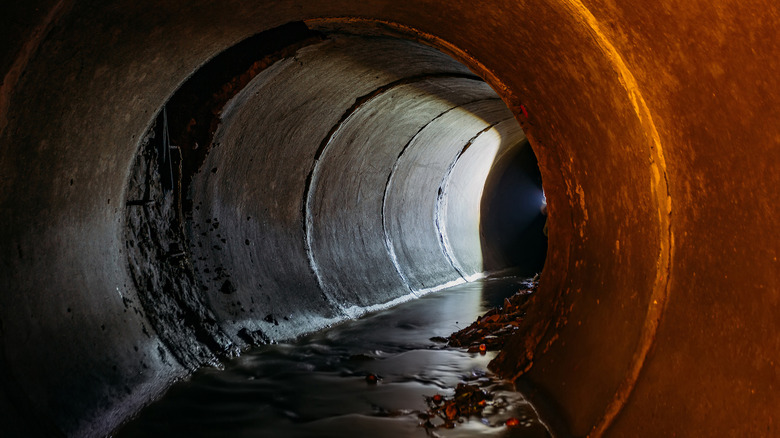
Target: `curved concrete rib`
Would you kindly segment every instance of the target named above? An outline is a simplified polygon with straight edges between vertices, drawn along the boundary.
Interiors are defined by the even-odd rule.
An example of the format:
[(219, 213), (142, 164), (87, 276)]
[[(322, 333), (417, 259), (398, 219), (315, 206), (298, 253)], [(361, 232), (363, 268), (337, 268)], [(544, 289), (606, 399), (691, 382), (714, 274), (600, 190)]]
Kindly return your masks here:
[[(420, 292), (446, 284), (463, 280), (444, 252), (440, 244), (440, 232), (436, 226), (436, 202), (441, 179), (464, 145), (486, 128), (511, 115), (500, 100), (484, 100), (455, 108), (432, 121), (413, 137), (395, 164), (386, 191), (384, 217), (388, 239), (396, 255), (399, 264), (413, 291)], [(466, 214), (478, 214), (477, 210)]]
[[(780, 287), (778, 238), (780, 106), (780, 7), (775, 0), (688, 2), (670, 11), (667, 4), (566, 0), (498, 1), (478, 7), (469, 2), (374, 0), (196, 2), (34, 0), (14, 3), (1, 17), (7, 37), (0, 58), (0, 385), (0, 426), (5, 434), (104, 436), (193, 367), (254, 341), (247, 333), (283, 338), (320, 327), (403, 294), (440, 285), (475, 270), (476, 262), (463, 254), (460, 227), (473, 229), (473, 216), (461, 223), (453, 213), (471, 146), (452, 169), (443, 222), (453, 263), (442, 252), (434, 217), (441, 178), (468, 140), (502, 116), (478, 124), (468, 117), (443, 124), (457, 109), (411, 121), (393, 144), (409, 144), (386, 191), (377, 175), (370, 198), (375, 205), (382, 190), (384, 212), (351, 228), (334, 208), (345, 199), (329, 190), (338, 180), (333, 158), (350, 148), (357, 169), (370, 162), (356, 156), (371, 153), (346, 137), (359, 117), (371, 132), (386, 132), (377, 119), (397, 121), (383, 92), (344, 125), (324, 155), (310, 192), (312, 219), (309, 249), (305, 229), (306, 182), (322, 142), (357, 98), (401, 79), (423, 75), (476, 75), (486, 80), (520, 123), (538, 157), (549, 206), (549, 251), (538, 293), (529, 308), (522, 336), (515, 337), (492, 365), (504, 375), (519, 378), (566, 434), (629, 436), (778, 436)], [(178, 226), (151, 213), (177, 214), (177, 203), (154, 189), (146, 199), (137, 158), (156, 142), (154, 120), (177, 89), (217, 55), (257, 33), (303, 21), (325, 33), (369, 34), (369, 38), (336, 37), (312, 44), (274, 64), (269, 57), (256, 65), (258, 76), (226, 105), (210, 156), (191, 187), (194, 204), (189, 224), (189, 247), (173, 245)], [(387, 285), (393, 293), (349, 287), (334, 261), (347, 252), (326, 246), (332, 235), (349, 236), (341, 245), (372, 251), (369, 260), (388, 277), (356, 271), (373, 285)], [(139, 248), (127, 229), (166, 237)], [(153, 270), (161, 262), (193, 275), (169, 288), (179, 277)], [(222, 89), (203, 90), (208, 99), (242, 82), (241, 75)], [(379, 222), (389, 240), (362, 243), (362, 237), (379, 235)], [(325, 217), (345, 233), (318, 227)], [(362, 191), (349, 188), (350, 198), (370, 199)], [(420, 163), (438, 170), (425, 178)], [(421, 42), (448, 52), (466, 67)], [(407, 199), (427, 200), (425, 205), (405, 205)], [(398, 155), (377, 156), (386, 166)], [(140, 271), (153, 281), (139, 284)]]
[[(464, 67), (428, 48), (400, 41), (341, 37), (300, 50), (294, 59), (282, 60), (261, 73), (229, 103), (222, 116), (222, 125), (215, 135), (214, 145), (192, 187), (194, 206), (191, 245), (196, 264), (220, 323), (238, 344), (244, 342), (238, 334), (242, 330), (259, 331), (273, 340), (290, 338), (364, 312), (365, 308), (400, 298), (398, 290), (379, 288), (367, 289), (362, 276), (349, 278), (350, 265), (315, 256), (325, 245), (350, 259), (353, 266), (363, 259), (363, 249), (344, 235), (324, 237), (316, 233), (324, 223), (329, 234), (341, 227), (353, 228), (360, 216), (357, 211), (333, 222), (328, 217), (344, 211), (344, 206), (332, 205), (310, 205), (321, 185), (321, 161), (328, 160), (334, 143), (338, 143), (356, 120), (387, 96), (407, 103), (429, 93), (428, 101), (443, 99), (461, 100), (493, 91), (484, 85), (457, 97), (455, 93), (477, 83), (472, 79), (446, 77), (468, 75)], [(382, 124), (378, 126), (402, 138), (415, 126)], [(341, 182), (326, 180), (323, 187), (330, 193), (341, 192)], [(398, 277), (382, 271), (373, 271), (380, 282), (391, 283)], [(365, 124), (357, 125), (361, 135), (373, 135)], [(388, 62), (393, 57), (406, 60), (403, 65)], [(370, 257), (383, 257), (371, 248)], [(328, 173), (336, 163), (331, 160), (327, 165)], [(348, 151), (342, 156), (349, 157), (359, 151)], [(414, 116), (427, 120), (424, 111)], [(333, 284), (334, 276), (340, 276), (341, 283)], [(384, 143), (382, 149), (392, 148), (392, 143)]]
[(307, 212), (311, 225), (308, 229), (312, 257), (321, 268), (320, 275), (322, 287), (344, 294), (349, 305), (363, 306), (374, 304), (366, 301), (365, 289), (372, 289), (386, 296), (373, 295), (381, 302), (386, 302), (411, 293), (409, 287), (390, 254), (386, 251), (382, 220), (384, 189), (394, 164), (403, 148), (417, 132), (445, 111), (475, 100), (494, 98), (494, 92), (483, 83), (461, 78), (436, 78), (403, 85), (384, 92), (362, 106), (345, 120), (333, 134), (317, 164), (311, 182), (313, 189), (310, 194)]
[[(452, 163), (443, 177), (440, 186), (440, 195), (437, 200), (437, 211), (436, 216), (443, 242), (453, 264), (463, 277), (470, 280), (483, 276), (486, 270), (485, 259), (492, 257), (500, 257), (502, 253), (493, 246), (485, 244), (487, 240), (480, 230), (484, 211), (481, 206), (485, 185), (474, 181), (486, 181), (490, 173), (495, 171), (496, 164), (501, 162), (501, 157), (509, 151), (518, 147), (527, 138), (513, 116), (490, 126), (468, 142)], [(491, 265), (490, 270), (495, 272), (514, 267), (505, 261)], [(523, 225), (517, 224), (518, 228)]]

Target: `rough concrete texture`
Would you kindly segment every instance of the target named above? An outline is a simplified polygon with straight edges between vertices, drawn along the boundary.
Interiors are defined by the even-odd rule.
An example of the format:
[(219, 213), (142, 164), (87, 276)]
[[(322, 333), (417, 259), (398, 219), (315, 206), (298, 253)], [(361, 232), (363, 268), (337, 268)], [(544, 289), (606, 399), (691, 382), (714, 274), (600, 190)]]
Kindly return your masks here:
[[(540, 400), (545, 398), (570, 434), (628, 436), (778, 436), (780, 283), (778, 216), (780, 171), (780, 9), (774, 0), (619, 3), (599, 0), (539, 0), (491, 2), (378, 0), (179, 2), (123, 1), (79, 2), (74, 1), (21, 3), (0, 16), (11, 42), (3, 41), (0, 105), (0, 361), (0, 384), (3, 431), (44, 435), (99, 436), (108, 432), (186, 371), (171, 360), (164, 337), (153, 328), (148, 311), (128, 309), (126, 301), (141, 302), (129, 271), (124, 234), (126, 187), (142, 138), (167, 99), (204, 61), (251, 35), (292, 21), (317, 19), (334, 28), (370, 22), (384, 32), (420, 39), (454, 55), (495, 88), (519, 120), (538, 157), (549, 203), (550, 251), (527, 329), (495, 362), (496, 369), (511, 376), (528, 369), (524, 380)], [(293, 249), (279, 265), (307, 267), (306, 253)], [(327, 131), (343, 112), (301, 118), (301, 125), (335, 116)], [(270, 160), (312, 161), (280, 151)], [(292, 222), (299, 213), (281, 209), (275, 213)], [(311, 276), (299, 279), (307, 288), (318, 286)], [(268, 222), (268, 237), (285, 237)], [(300, 206), (302, 191), (293, 200)]]
[[(366, 102), (349, 115), (333, 134), (323, 151), (313, 172), (307, 207), (308, 228), (312, 262), (316, 263), (321, 284), (325, 290), (352, 292), (351, 304), (365, 305), (398, 298), (420, 289), (413, 288), (402, 274), (398, 259), (392, 257), (390, 250), (396, 244), (385, 228), (388, 193), (394, 188), (389, 184), (396, 164), (413, 139), (445, 113), (470, 103), (490, 99), (496, 102), (496, 95), (485, 83), (469, 78), (454, 78), (441, 77), (421, 79), (389, 89)], [(438, 233), (432, 216), (428, 215), (427, 227), (417, 229), (416, 233)], [(435, 246), (424, 257), (442, 256)], [(429, 144), (429, 153), (440, 153), (435, 144)], [(449, 138), (446, 132), (440, 132), (439, 142)], [(436, 194), (436, 187), (428, 186), (428, 195)], [(420, 177), (426, 170), (417, 167), (416, 177)], [(448, 281), (458, 277), (450, 271)], [(415, 263), (424, 264), (429, 261), (421, 259)], [(373, 297), (373, 303), (366, 302), (367, 297)], [(447, 147), (456, 147), (457, 143), (450, 143)], [(409, 199), (409, 203), (424, 202)]]
[[(155, 125), (144, 139), (132, 169), (127, 187), (124, 237), (129, 269), (140, 303), (135, 303), (129, 298), (123, 298), (126, 307), (137, 313), (144, 312), (152, 327), (174, 356), (169, 361), (179, 363), (192, 371), (205, 364), (217, 366), (220, 360), (236, 353), (237, 349), (220, 329), (212, 311), (201, 291), (190, 259), (185, 252), (186, 241), (183, 237), (182, 226), (175, 200), (170, 188), (165, 190), (163, 180), (171, 178), (172, 159), (163, 143), (162, 127)], [(167, 361), (165, 350), (160, 349), (162, 360)]]
[[(464, 277), (454, 262), (452, 250), (444, 243), (450, 241), (441, 233), (450, 215), (438, 207), (443, 203), (438, 199), (446, 195), (441, 181), (447, 177), (450, 169), (464, 147), (470, 144), (492, 126), (511, 117), (511, 113), (499, 99), (472, 102), (443, 113), (421, 129), (404, 148), (393, 168), (387, 184), (383, 213), (386, 234), (390, 249), (402, 275), (412, 290), (425, 290)], [(473, 202), (471, 209), (457, 211), (452, 214), (472, 218), (479, 215), (479, 202)], [(500, 146), (500, 141), (496, 139), (496, 146)], [(479, 235), (476, 227), (473, 234)]]
[[(381, 226), (385, 188), (404, 145), (434, 118), (464, 102), (489, 99), (489, 106), (503, 108), (503, 118), (512, 116), (489, 87), (476, 79), (461, 65), (431, 48), (399, 40), (338, 37), (300, 50), (295, 57), (279, 62), (257, 76), (224, 110), (211, 152), (192, 184), (192, 256), (213, 307), (226, 331), (240, 343), (239, 331), (260, 332), (272, 340), (287, 339), (355, 315), (368, 306), (384, 304), (411, 292), (396, 272), (386, 250)], [(435, 245), (413, 260), (404, 260), (404, 265), (426, 265), (442, 255)], [(427, 215), (428, 227), (407, 223), (403, 226), (414, 234), (428, 233), (438, 239), (432, 213)], [(373, 236), (351, 235), (363, 220), (374, 222)], [(449, 141), (447, 148), (457, 148), (459, 139), (441, 135), (447, 124), (427, 131)], [(446, 275), (430, 279), (429, 288), (458, 278), (450, 268)], [(412, 168), (412, 181), (436, 173)], [(340, 149), (344, 141), (374, 150)], [(431, 197), (436, 195), (435, 187), (417, 182)], [(427, 199), (407, 198), (405, 205), (420, 205)], [(362, 201), (360, 191), (371, 193), (374, 203)], [(424, 154), (442, 156), (433, 143)], [(463, 128), (470, 136), (479, 129), (472, 126)], [(360, 159), (373, 170), (360, 169)], [(469, 116), (466, 109), (453, 121)], [(383, 264), (383, 270), (373, 269), (376, 263)], [(367, 257), (378, 261), (367, 264)], [(352, 172), (352, 181), (344, 180)]]
[[(496, 243), (502, 238), (486, 239), (484, 235), (484, 226), (491, 226), (490, 221), (483, 218), (482, 196), (489, 183), (475, 184), (474, 181), (485, 181), (494, 170), (501, 167), (502, 162), (509, 151), (527, 145), (523, 131), (512, 116), (505, 120), (497, 123), (491, 123), (469, 140), (451, 163), (440, 184), (440, 193), (437, 200), (436, 215), (442, 240), (446, 243), (447, 253), (452, 264), (463, 278), (472, 278), (486, 271), (496, 272), (514, 266)], [(530, 208), (529, 215), (539, 215), (538, 203)], [(487, 260), (495, 260), (489, 267)], [(506, 193), (496, 193), (500, 197)]]

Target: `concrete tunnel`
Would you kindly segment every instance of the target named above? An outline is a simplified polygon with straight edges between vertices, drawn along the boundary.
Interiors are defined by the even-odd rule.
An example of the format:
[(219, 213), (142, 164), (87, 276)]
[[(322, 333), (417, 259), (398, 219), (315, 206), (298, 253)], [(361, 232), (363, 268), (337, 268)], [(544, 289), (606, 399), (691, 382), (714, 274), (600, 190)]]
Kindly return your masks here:
[(503, 237), (485, 199), (506, 196), (497, 182), (502, 171), (536, 159), (548, 204), (549, 239), (540, 284), (524, 327), (491, 364), (498, 373), (517, 382), (560, 436), (778, 436), (780, 341), (780, 190), (780, 6), (769, 0), (641, 4), (586, 0), (532, 0), (485, 3), (384, 1), (77, 2), (44, 0), (3, 6), (0, 111), (0, 407), (3, 436), (101, 436), (109, 434), (176, 380), (201, 366), (216, 363), (251, 345), (287, 338), (451, 284), (516, 267), (521, 263)]

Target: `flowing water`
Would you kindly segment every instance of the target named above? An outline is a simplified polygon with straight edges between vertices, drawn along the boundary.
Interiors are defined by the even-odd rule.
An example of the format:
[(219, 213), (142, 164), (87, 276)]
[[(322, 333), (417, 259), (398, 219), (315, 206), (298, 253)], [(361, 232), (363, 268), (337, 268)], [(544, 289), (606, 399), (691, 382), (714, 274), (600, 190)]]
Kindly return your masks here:
[[(538, 419), (532, 406), (507, 383), (497, 379), (486, 370), (495, 353), (482, 355), (448, 347), (430, 338), (445, 337), (468, 325), (489, 308), (496, 306), (526, 283), (523, 278), (509, 277), (463, 284), (404, 303), (393, 308), (336, 326), (289, 343), (269, 345), (254, 349), (227, 363), (224, 369), (202, 369), (187, 380), (175, 384), (164, 397), (144, 409), (139, 416), (120, 430), (117, 437), (366, 437), (460, 437), (483, 436), (536, 438), (549, 436), (547, 429)], [(439, 393), (449, 398), (460, 381), (476, 384), (493, 393), (493, 405), (485, 409), (485, 416), (465, 418), (452, 429), (425, 429), (419, 415), (428, 409), (425, 399)], [(520, 425), (510, 428), (503, 423), (510, 417), (520, 419)], [(380, 376), (377, 384), (366, 383), (368, 373)]]

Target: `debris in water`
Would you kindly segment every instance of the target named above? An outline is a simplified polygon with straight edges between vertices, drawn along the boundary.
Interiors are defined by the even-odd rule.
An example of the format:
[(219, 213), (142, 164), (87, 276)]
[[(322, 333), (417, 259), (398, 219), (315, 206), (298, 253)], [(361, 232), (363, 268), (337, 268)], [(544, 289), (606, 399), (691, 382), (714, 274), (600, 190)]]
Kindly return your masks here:
[(538, 283), (534, 282), (529, 288), (521, 289), (513, 296), (505, 299), (502, 307), (491, 309), (469, 326), (450, 335), (448, 345), (454, 347), (465, 347), (470, 352), (483, 354), (487, 351), (496, 351), (502, 348), (509, 337), (518, 329), (525, 315), (525, 309), (528, 298), (536, 289)]
[(515, 417), (511, 417), (505, 421), (505, 425), (508, 427), (515, 427), (519, 425), (520, 425), (520, 421), (516, 418)]
[[(493, 393), (476, 384), (462, 383), (458, 384), (452, 397), (446, 397), (440, 394), (424, 398), (428, 407), (427, 411), (419, 413), (418, 417), (423, 421), (420, 426), (425, 428), (428, 435), (433, 435), (433, 430), (440, 428), (451, 429), (457, 424), (471, 417), (476, 417), (484, 424), (489, 425), (490, 421), (487, 417), (491, 414), (506, 408), (507, 404), (503, 398), (495, 399)], [(480, 382), (485, 385), (491, 382)], [(486, 410), (490, 407), (489, 412)]]
[(376, 375), (372, 373), (369, 373), (365, 378), (366, 382), (370, 385), (375, 385), (378, 383), (379, 377)]

